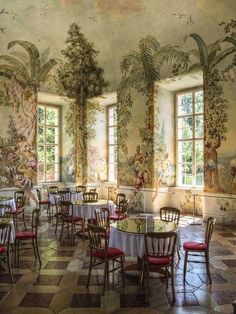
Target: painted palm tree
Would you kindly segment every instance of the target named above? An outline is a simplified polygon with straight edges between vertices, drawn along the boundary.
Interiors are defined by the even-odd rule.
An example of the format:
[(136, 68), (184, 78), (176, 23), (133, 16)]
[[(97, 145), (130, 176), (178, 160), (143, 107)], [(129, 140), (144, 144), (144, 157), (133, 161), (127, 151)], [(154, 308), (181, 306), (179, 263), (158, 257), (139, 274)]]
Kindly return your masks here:
[[(206, 72), (210, 72), (211, 71), (221, 62), (229, 55), (235, 52), (236, 50), (236, 41), (234, 38), (228, 37), (220, 39), (208, 45), (207, 44), (200, 35), (196, 34), (197, 33), (193, 33), (188, 36), (194, 39), (198, 47), (198, 50), (193, 50), (189, 51), (189, 54), (191, 54), (195, 56), (198, 60), (198, 62), (192, 65), (189, 69), (200, 68), (204, 71)], [(224, 42), (233, 43), (233, 46), (229, 47), (222, 51), (221, 44)]]
[(0, 64), (0, 78), (9, 80), (9, 88), (8, 92), (9, 96), (9, 101), (12, 111), (12, 116), (16, 129), (18, 135), (27, 139), (30, 145), (35, 146), (36, 128), (36, 124), (37, 96), (38, 90), (41, 85), (47, 82), (54, 80), (51, 70), (58, 62), (56, 59), (48, 59), (49, 49), (46, 49), (40, 56), (40, 54), (36, 46), (32, 43), (25, 41), (14, 40), (7, 45), (9, 50), (17, 45), (23, 48), (26, 51), (22, 52), (16, 51), (9, 55), (1, 55), (0, 60), (5, 61), (5, 64)]

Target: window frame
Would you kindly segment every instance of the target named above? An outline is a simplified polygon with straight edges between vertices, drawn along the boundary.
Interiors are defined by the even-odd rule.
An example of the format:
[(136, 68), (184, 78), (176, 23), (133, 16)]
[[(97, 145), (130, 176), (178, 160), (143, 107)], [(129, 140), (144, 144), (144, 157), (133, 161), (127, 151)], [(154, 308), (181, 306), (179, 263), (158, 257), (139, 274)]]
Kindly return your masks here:
[[(46, 180), (46, 165), (52, 163), (47, 163), (46, 158), (44, 158), (44, 179), (43, 181), (39, 181), (38, 178), (38, 174), (39, 172), (37, 167), (37, 182), (38, 184), (47, 183), (51, 183), (60, 182), (61, 176), (61, 164), (60, 160), (61, 152), (61, 141), (62, 123), (61, 116), (62, 118), (61, 110), (61, 106), (52, 104), (40, 103), (37, 106), (37, 153), (38, 151), (38, 146), (44, 146), (44, 157), (46, 156), (46, 147), (49, 146), (58, 146), (58, 163), (54, 162), (53, 165), (58, 164), (58, 175), (57, 180)], [(58, 143), (53, 145), (53, 144), (48, 145), (46, 142), (46, 132), (44, 132), (44, 143), (41, 145), (38, 141), (38, 131), (39, 127), (38, 118), (38, 107), (51, 108), (58, 110), (58, 125), (55, 125), (56, 128), (58, 128)], [(46, 123), (46, 119), (44, 119), (44, 123), (43, 126), (44, 130), (48, 127), (52, 127), (52, 125), (47, 125)], [(38, 161), (38, 165), (43, 163)]]
[(110, 125), (109, 120), (109, 110), (116, 108), (116, 118), (117, 116), (117, 104), (112, 104), (107, 106), (107, 174), (108, 182), (117, 182), (117, 157), (116, 160), (114, 163), (113, 169), (115, 170), (115, 164), (116, 166), (116, 173), (114, 170), (114, 174), (115, 178), (112, 179), (110, 176), (111, 167), (110, 158), (110, 149), (109, 149), (112, 145), (112, 147), (116, 147), (116, 152), (118, 147), (117, 144), (117, 138), (115, 144), (110, 144), (109, 139), (110, 138), (109, 135), (110, 134), (109, 130), (112, 128), (116, 129), (116, 135), (117, 133), (117, 117), (116, 120), (116, 124), (114, 124)]
[[(203, 86), (198, 86), (196, 87), (180, 90), (175, 93), (175, 142), (176, 150), (175, 148), (176, 154), (176, 186), (183, 188), (193, 188), (204, 189), (204, 110), (204, 91)], [(190, 141), (193, 143), (192, 154), (193, 158), (192, 165), (192, 184), (182, 184), (182, 176), (183, 175), (179, 176), (179, 168), (180, 164), (185, 164), (179, 161), (179, 153), (178, 146), (179, 142), (186, 142)], [(202, 185), (196, 185), (196, 168), (197, 162), (195, 157), (196, 147), (196, 141), (200, 141), (198, 140), (203, 140), (203, 150), (202, 154), (203, 170), (203, 176)], [(192, 117), (193, 124), (192, 125), (193, 132), (191, 137), (193, 138), (179, 139), (178, 124), (178, 119), (182, 117)], [(178, 97), (185, 94), (189, 94), (192, 93), (193, 108), (192, 113), (188, 115), (178, 115)], [(200, 92), (198, 91), (202, 91), (203, 95), (203, 108), (202, 113), (195, 113), (195, 93)], [(196, 116), (202, 116), (203, 120), (203, 128), (202, 132), (203, 136), (201, 137), (196, 137), (195, 130), (195, 120)]]

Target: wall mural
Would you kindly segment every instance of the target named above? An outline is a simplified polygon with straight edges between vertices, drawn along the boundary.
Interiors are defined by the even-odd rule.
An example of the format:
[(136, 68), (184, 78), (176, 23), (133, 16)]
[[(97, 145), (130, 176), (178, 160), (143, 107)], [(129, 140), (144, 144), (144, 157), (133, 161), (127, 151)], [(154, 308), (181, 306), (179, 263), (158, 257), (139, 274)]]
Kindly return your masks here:
[(37, 179), (37, 144), (36, 140), (37, 112), (37, 97), (39, 86), (49, 80), (54, 80), (50, 74), (51, 70), (58, 62), (54, 59), (48, 60), (49, 50), (47, 48), (41, 55), (36, 46), (32, 43), (25, 41), (13, 41), (8, 44), (8, 49), (15, 47), (24, 49), (24, 52), (17, 50), (11, 55), (0, 55), (0, 61), (5, 62), (0, 64), (0, 80), (5, 83), (0, 86), (5, 89), (4, 94), (6, 98), (1, 98), (1, 105), (9, 107), (10, 111), (9, 115), (8, 134), (7, 138), (0, 138), (1, 146), (1, 176), (0, 187), (17, 187), (22, 188), (36, 203), (37, 200), (31, 191)]

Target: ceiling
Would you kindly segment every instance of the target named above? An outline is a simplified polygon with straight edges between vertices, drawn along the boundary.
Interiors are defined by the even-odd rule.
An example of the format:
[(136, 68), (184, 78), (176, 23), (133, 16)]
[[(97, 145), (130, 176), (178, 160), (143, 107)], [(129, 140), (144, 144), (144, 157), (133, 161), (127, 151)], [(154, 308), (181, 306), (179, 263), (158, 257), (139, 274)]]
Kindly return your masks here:
[(21, 0), (0, 0), (0, 37), (1, 43), (0, 54), (7, 54), (7, 44), (12, 40), (17, 39), (31, 41), (42, 51), (50, 46), (51, 51), (51, 57), (57, 57), (62, 58), (61, 50), (65, 48), (65, 42), (70, 24), (74, 22), (78, 24), (88, 40), (92, 42), (99, 51), (97, 59), (100, 65), (105, 71), (105, 77), (110, 83), (107, 92), (116, 90), (121, 77), (120, 68), (121, 57), (131, 50), (137, 50), (139, 38), (150, 34), (155, 36), (162, 45), (169, 44), (175, 45), (184, 50), (196, 48), (194, 41), (190, 38), (186, 40), (186, 36), (193, 32), (200, 34), (206, 41), (212, 42), (225, 34), (219, 23), (235, 18), (236, 0), (133, 0), (51, 0), (43, 1)]

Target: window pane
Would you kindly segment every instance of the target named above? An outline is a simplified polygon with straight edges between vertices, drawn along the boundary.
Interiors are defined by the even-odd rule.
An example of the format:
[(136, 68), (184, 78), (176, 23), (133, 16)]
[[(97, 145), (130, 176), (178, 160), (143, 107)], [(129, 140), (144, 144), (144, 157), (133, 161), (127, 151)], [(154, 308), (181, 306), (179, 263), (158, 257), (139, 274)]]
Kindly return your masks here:
[(203, 91), (198, 91), (200, 92), (196, 92), (195, 95), (195, 113), (203, 113)]
[(193, 118), (191, 117), (187, 117), (183, 118), (179, 118), (178, 121), (178, 137), (179, 139), (184, 138), (192, 138), (193, 136)]
[(196, 162), (202, 162), (203, 160), (203, 140), (196, 140), (195, 143), (195, 158)]
[(188, 93), (190, 94), (179, 95), (178, 98), (178, 115), (180, 116), (185, 115), (192, 114), (193, 110), (192, 95), (192, 93)]
[(44, 160), (44, 147), (42, 146), (38, 146), (38, 162), (43, 162)]
[(45, 111), (44, 107), (38, 107), (38, 122), (39, 124), (44, 123), (44, 117)]
[(43, 126), (39, 126), (38, 129), (38, 143), (40, 144), (44, 143), (44, 130)]
[(192, 162), (193, 160), (193, 142), (191, 141), (187, 141), (189, 142), (182, 142), (182, 161), (185, 162)]
[(51, 125), (58, 125), (58, 110), (55, 108), (50, 108), (48, 107), (46, 111), (46, 124)]
[(196, 116), (195, 119), (195, 137), (198, 138), (202, 138), (203, 136), (203, 115), (198, 115), (200, 116)]

